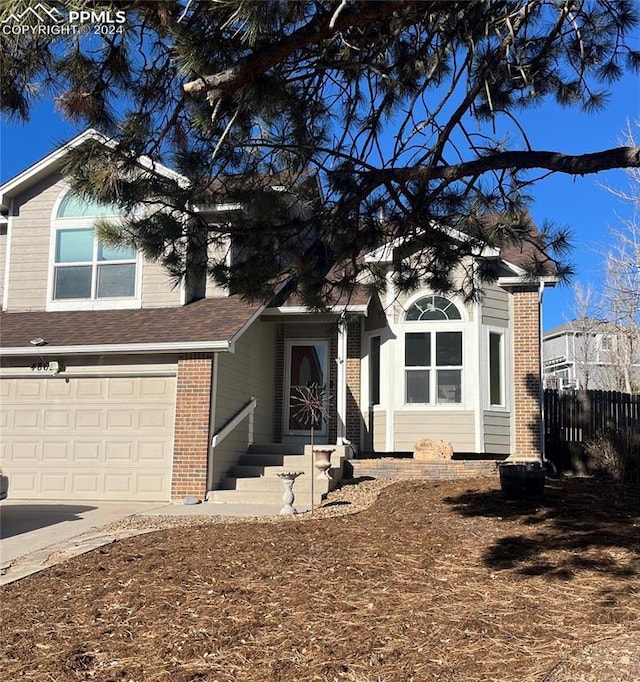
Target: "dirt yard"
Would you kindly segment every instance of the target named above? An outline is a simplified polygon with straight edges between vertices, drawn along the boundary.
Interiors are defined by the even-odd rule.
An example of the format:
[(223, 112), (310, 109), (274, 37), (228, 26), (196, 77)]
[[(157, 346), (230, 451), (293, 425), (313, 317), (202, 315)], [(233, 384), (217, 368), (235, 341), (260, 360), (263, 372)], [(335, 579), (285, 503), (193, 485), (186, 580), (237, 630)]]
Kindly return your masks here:
[[(439, 682), (640, 680), (640, 491), (586, 479), (549, 481), (544, 502), (537, 508), (504, 502), (494, 477), (460, 481), (396, 483), (384, 489), (373, 506), (357, 514), (314, 519), (284, 518), (274, 522), (217, 523), (158, 531), (122, 540), (2, 588), (1, 673), (2, 680), (132, 682), (261, 681)], [(349, 503), (338, 497), (331, 504), (349, 511)]]

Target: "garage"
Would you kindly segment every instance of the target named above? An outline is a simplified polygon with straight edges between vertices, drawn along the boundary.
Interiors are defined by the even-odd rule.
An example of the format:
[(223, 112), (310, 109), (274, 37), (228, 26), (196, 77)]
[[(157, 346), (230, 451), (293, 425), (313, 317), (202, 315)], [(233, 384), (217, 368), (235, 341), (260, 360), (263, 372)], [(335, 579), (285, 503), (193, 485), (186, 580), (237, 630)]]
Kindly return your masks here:
[(98, 500), (168, 501), (171, 496), (171, 477), (176, 390), (176, 376), (46, 376), (3, 378), (0, 382), (0, 428), (2, 432), (2, 465), (5, 473), (10, 476), (10, 498)]

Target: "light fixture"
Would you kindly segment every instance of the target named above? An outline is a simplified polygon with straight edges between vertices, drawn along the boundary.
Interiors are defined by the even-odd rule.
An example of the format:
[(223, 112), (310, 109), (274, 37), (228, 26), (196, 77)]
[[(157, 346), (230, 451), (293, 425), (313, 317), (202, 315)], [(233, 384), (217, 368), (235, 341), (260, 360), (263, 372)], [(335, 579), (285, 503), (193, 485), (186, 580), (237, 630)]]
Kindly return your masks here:
[(46, 345), (47, 342), (42, 338), (38, 337), (39, 338), (32, 339), (29, 343), (35, 346), (39, 346)]

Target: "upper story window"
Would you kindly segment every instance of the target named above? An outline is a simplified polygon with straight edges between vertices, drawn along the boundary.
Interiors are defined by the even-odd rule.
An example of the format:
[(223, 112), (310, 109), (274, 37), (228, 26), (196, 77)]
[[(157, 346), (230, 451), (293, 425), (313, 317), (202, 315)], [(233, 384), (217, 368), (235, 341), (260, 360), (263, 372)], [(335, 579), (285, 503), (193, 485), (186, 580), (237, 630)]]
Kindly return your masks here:
[(454, 303), (441, 296), (435, 295), (430, 295), (421, 298), (412, 304), (406, 313), (405, 320), (410, 321), (439, 320), (462, 320), (460, 312)]
[(615, 337), (611, 335), (600, 334), (597, 338), (600, 346), (600, 350), (605, 351), (615, 351)]
[(68, 192), (60, 203), (54, 222), (52, 301), (96, 301), (110, 299), (132, 299), (136, 297), (138, 260), (136, 250), (130, 247), (110, 247), (99, 239), (93, 226), (96, 218), (116, 216), (118, 210), (113, 207), (85, 201)]
[(458, 323), (462, 321), (462, 316), (456, 305), (451, 301), (441, 296), (431, 295), (421, 298), (412, 304), (405, 316), (406, 324), (404, 337), (405, 351), (404, 356), (405, 404), (462, 404), (463, 346), (463, 331)]

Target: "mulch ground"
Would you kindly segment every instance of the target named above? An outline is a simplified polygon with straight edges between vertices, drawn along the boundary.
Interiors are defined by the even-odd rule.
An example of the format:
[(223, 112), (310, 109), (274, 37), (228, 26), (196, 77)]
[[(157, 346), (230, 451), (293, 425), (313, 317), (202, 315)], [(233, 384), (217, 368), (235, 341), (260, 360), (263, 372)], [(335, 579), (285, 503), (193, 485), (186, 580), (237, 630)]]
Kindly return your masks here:
[(130, 682), (263, 681), (439, 682), (640, 680), (640, 490), (584, 479), (549, 481), (544, 502), (535, 508), (504, 501), (493, 477), (461, 481), (401, 482), (385, 488), (372, 507), (355, 515), (309, 520), (290, 518), (274, 523), (221, 524), (164, 530), (123, 540), (2, 588), (1, 677), (6, 680)]

